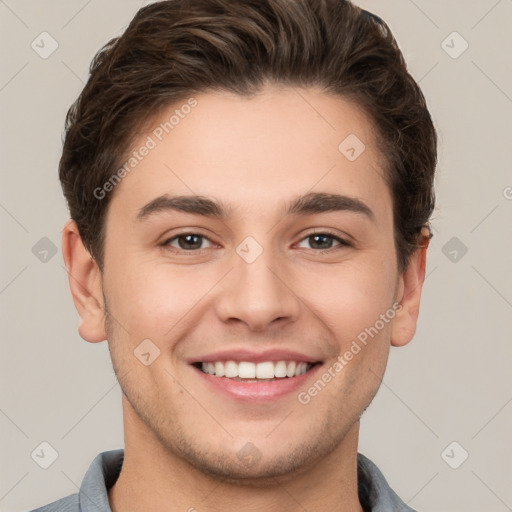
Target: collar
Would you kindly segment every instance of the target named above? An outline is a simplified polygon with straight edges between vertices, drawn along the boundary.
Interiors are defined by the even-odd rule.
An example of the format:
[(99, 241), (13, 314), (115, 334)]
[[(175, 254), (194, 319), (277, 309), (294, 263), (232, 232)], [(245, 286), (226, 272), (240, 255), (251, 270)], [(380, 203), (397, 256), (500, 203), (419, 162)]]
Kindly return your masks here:
[[(124, 458), (124, 449), (105, 451), (96, 456), (86, 473), (79, 491), (80, 512), (111, 512), (108, 497), (108, 490), (113, 486), (120, 474)], [(372, 461), (359, 452), (357, 458), (358, 494), (364, 512), (416, 512), (405, 504), (391, 488), (382, 473)]]

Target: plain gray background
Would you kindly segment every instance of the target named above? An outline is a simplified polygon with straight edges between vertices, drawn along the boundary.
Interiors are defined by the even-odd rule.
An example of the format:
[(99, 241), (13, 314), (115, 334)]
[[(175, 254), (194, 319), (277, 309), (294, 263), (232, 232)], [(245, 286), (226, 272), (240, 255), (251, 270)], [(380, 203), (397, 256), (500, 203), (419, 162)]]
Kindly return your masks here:
[[(358, 4), (382, 16), (393, 29), (412, 72), (425, 93), (440, 136), (436, 213), (417, 337), (405, 348), (393, 348), (381, 389), (362, 419), (360, 450), (379, 466), (396, 492), (413, 507), (425, 512), (500, 512), (512, 509), (512, 399), (511, 344), (512, 282), (511, 267), (512, 173), (511, 131), (512, 93), (511, 50), (512, 0), (389, 0), (362, 0)], [(0, 286), (2, 333), (0, 409), (0, 511), (24, 511), (76, 492), (93, 457), (101, 451), (123, 447), (121, 394), (111, 366), (106, 343), (88, 344), (77, 333), (78, 317), (71, 300), (60, 250), (61, 228), (68, 216), (57, 175), (65, 113), (84, 85), (92, 57), (103, 44), (121, 32), (143, 2), (132, 0), (0, 0), (0, 35), (3, 52), (0, 81), (2, 187), (0, 193), (2, 252)], [(55, 449), (59, 457), (45, 470), (30, 456), (45, 441)], [(44, 59), (52, 44), (51, 36), (59, 47)]]

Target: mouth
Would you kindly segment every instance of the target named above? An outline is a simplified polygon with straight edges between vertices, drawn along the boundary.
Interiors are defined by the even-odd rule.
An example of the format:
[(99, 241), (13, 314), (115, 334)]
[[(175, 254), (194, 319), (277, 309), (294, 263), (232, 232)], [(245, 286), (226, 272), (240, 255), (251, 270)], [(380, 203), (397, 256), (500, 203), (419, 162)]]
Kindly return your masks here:
[(286, 359), (276, 358), (250, 357), (235, 358), (211, 357), (206, 360), (196, 361), (190, 363), (207, 387), (216, 394), (221, 394), (237, 401), (266, 402), (279, 399), (298, 391), (300, 387), (305, 387), (322, 365), (321, 361), (308, 360), (300, 356), (292, 359), (288, 355)]
[(194, 366), (202, 371), (203, 373), (217, 377), (222, 377), (236, 381), (243, 382), (266, 382), (293, 378), (307, 373), (314, 366), (320, 363), (313, 363), (301, 361), (265, 361), (256, 363), (249, 361), (239, 361), (229, 360), (227, 361), (203, 362), (194, 363)]

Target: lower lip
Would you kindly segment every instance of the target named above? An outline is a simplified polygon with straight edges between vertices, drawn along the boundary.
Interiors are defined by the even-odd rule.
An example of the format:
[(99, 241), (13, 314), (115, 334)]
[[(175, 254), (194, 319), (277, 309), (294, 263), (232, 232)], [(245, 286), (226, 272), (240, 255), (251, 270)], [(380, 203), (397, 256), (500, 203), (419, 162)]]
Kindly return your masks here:
[(304, 374), (295, 377), (257, 382), (247, 382), (239, 381), (224, 377), (219, 377), (205, 373), (198, 368), (194, 368), (206, 382), (216, 390), (234, 399), (245, 401), (270, 401), (279, 399), (294, 392), (306, 384), (307, 381), (315, 375), (320, 368), (322, 364), (315, 364), (309, 371)]

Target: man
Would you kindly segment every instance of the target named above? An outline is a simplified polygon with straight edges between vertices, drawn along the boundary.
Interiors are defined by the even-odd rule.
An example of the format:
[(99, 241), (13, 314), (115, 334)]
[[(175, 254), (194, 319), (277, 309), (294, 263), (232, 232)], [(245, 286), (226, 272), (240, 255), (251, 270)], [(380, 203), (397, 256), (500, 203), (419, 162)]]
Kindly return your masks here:
[(81, 319), (80, 336), (90, 342), (107, 341), (123, 395), (125, 449), (98, 454), (84, 478), (80, 492), (37, 510), (138, 512), (143, 511), (378, 511), (412, 510), (393, 492), (376, 466), (357, 450), (360, 418), (380, 387), (390, 347), (408, 344), (415, 332), (430, 232), (427, 225), (434, 206), (433, 179), (436, 162), (436, 134), (421, 91), (410, 75), (389, 29), (379, 18), (341, 0), (266, 0), (255, 2), (228, 0), (170, 0), (142, 8), (121, 37), (110, 41), (94, 60), (87, 85), (68, 114), (60, 177), (72, 217), (63, 230), (63, 251), (73, 298)]

